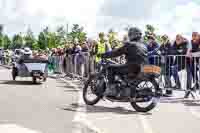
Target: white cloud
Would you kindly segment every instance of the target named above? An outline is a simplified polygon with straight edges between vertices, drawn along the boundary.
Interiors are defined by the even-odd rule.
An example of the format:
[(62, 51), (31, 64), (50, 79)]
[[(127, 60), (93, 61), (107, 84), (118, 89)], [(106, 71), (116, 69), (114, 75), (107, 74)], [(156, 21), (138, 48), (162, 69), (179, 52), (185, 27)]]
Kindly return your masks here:
[(102, 31), (106, 31), (110, 28), (113, 28), (117, 31), (121, 32), (126, 25), (136, 25), (143, 28), (146, 23), (155, 25), (159, 29), (158, 33), (166, 33), (173, 37), (178, 33), (182, 33), (186, 35), (190, 35), (193, 30), (200, 30), (199, 24), (200, 20), (199, 15), (200, 9), (200, 5), (196, 1), (184, 0), (176, 0), (172, 1), (160, 0), (122, 0), (124, 1), (118, 0), (0, 0), (0, 15), (1, 21), (5, 26), (5, 32), (12, 34), (22, 31), (23, 33), (29, 25), (35, 32), (39, 32), (46, 24), (52, 27), (55, 27), (60, 24), (65, 24), (69, 21), (69, 24), (78, 23), (85, 27), (85, 30), (91, 35), (96, 35), (97, 32)]
[(5, 25), (6, 28), (5, 31), (11, 33), (11, 34), (17, 32), (21, 31), (25, 31), (24, 27), (28, 27), (26, 26), (29, 25), (34, 28), (33, 30), (37, 32), (40, 31), (42, 26), (47, 25), (54, 26), (60, 24), (66, 24), (67, 22), (71, 23), (69, 24), (78, 23), (82, 25), (86, 28), (88, 32), (92, 32), (94, 28), (96, 21), (96, 13), (98, 9), (98, 7), (101, 3), (101, 1), (97, 0), (0, 0), (0, 4), (5, 6), (0, 6), (0, 16), (5, 21), (1, 22)]
[[(187, 36), (191, 36), (191, 32), (195, 30), (200, 31), (199, 23), (200, 23), (199, 13), (200, 11), (200, 5), (195, 2), (197, 1), (183, 0), (176, 0), (172, 1), (158, 0), (151, 1), (151, 3), (147, 3), (149, 2), (144, 0), (137, 1), (139, 0), (130, 1), (132, 0), (125, 0), (125, 2), (127, 6), (127, 8), (120, 8), (120, 5), (122, 5), (125, 3), (119, 4), (115, 3), (116, 0), (109, 0), (109, 2), (104, 6), (110, 9), (104, 9), (104, 11), (100, 11), (100, 12), (102, 16), (107, 15), (113, 18), (111, 20), (104, 18), (103, 22), (104, 21), (108, 21), (105, 23), (111, 23), (110, 27), (115, 27), (115, 25), (118, 25), (123, 19), (128, 24), (132, 23), (133, 25), (137, 25), (144, 28), (145, 23), (146, 24), (152, 24), (158, 28), (158, 33), (165, 34), (163, 33), (169, 34), (170, 37), (174, 38), (177, 33), (183, 34), (183, 35)], [(134, 7), (139, 5), (140, 11), (138, 11), (138, 7)], [(98, 24), (98, 25), (102, 25), (100, 20)], [(129, 9), (132, 9), (132, 12), (129, 11)], [(143, 4), (145, 5), (141, 7), (142, 3)], [(118, 27), (116, 26), (116, 28), (120, 28)]]

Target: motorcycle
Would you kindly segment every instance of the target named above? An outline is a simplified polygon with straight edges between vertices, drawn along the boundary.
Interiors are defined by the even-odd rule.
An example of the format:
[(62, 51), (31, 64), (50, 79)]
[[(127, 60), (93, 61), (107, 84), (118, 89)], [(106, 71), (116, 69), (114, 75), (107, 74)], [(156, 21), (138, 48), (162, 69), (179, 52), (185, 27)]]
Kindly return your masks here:
[(37, 83), (37, 79), (41, 80), (46, 81), (46, 80), (48, 76), (48, 70), (47, 63), (48, 65), (48, 60), (34, 59), (27, 59), (25, 60), (21, 60), (14, 62), (13, 61), (12, 74), (13, 81), (14, 79), (15, 81), (17, 76), (22, 77), (32, 77), (32, 79), (33, 83)]
[[(108, 79), (108, 69), (110, 66), (115, 67), (115, 64), (109, 62), (111, 61), (104, 59), (103, 58), (100, 64), (99, 64), (101, 69), (97, 72), (91, 74), (85, 83), (83, 90), (83, 98), (84, 102), (88, 105), (94, 105), (98, 103), (101, 99), (106, 99), (112, 102), (130, 102), (130, 103), (134, 109), (138, 112), (147, 112), (153, 109), (157, 104), (162, 94), (162, 90), (159, 87), (159, 85), (157, 79), (159, 78), (161, 71), (160, 67), (151, 65), (146, 65), (142, 66), (140, 74), (134, 79), (130, 80), (127, 75), (117, 74), (111, 76), (114, 76), (114, 87), (111, 88), (117, 92), (115, 96), (107, 96), (105, 93), (106, 89), (109, 84)], [(92, 94), (95, 98), (91, 98), (90, 94)], [(143, 103), (147, 103), (147, 105), (143, 107)]]

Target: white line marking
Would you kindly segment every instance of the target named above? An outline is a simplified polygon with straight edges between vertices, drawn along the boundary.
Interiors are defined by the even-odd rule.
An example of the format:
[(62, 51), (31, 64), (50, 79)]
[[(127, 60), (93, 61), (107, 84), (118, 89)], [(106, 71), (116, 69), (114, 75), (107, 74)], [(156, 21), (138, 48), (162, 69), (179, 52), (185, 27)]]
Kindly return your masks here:
[(31, 129), (25, 128), (21, 126), (14, 124), (4, 124), (0, 125), (0, 133), (41, 133), (43, 132), (36, 131)]
[[(77, 111), (73, 120), (73, 121), (75, 124), (79, 123), (94, 131), (96, 133), (105, 133), (99, 129), (92, 124), (88, 119), (87, 121), (87, 117), (86, 108), (82, 108), (84, 109), (81, 108), (81, 113), (80, 111), (80, 108), (77, 108), (76, 111)], [(86, 105), (83, 103), (82, 96), (82, 91), (79, 91), (79, 96), (78, 105)], [(71, 82), (64, 79), (60, 79), (63, 81), (69, 84), (69, 85), (74, 87), (75, 88), (76, 88), (76, 90), (80, 90), (81, 89), (77, 89), (79, 87), (75, 84), (71, 83)], [(81, 128), (82, 128), (81, 126), (79, 130), (78, 127), (76, 128), (71, 132), (74, 133), (82, 133)]]
[(153, 129), (151, 127), (149, 123), (146, 119), (144, 115), (140, 115), (140, 113), (138, 117), (141, 122), (142, 125), (144, 130), (144, 133), (153, 133)]

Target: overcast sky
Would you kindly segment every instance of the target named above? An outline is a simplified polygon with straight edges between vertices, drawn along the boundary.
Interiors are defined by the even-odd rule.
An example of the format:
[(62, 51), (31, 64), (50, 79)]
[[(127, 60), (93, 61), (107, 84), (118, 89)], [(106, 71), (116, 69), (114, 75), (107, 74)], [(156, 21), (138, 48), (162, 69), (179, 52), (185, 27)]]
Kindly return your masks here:
[(106, 31), (110, 28), (114, 28), (116, 32), (117, 31), (122, 31), (125, 26), (129, 24), (132, 25), (136, 25), (144, 29), (144, 25), (149, 23), (155, 25), (159, 29), (158, 32), (161, 33), (166, 33), (173, 37), (176, 33), (181, 33), (187, 36), (190, 36), (192, 31), (200, 31), (200, 19), (199, 15), (200, 11), (200, 0), (169, 0), (171, 1), (163, 0), (0, 0), (0, 13), (1, 23), (5, 25), (4, 31), (12, 35), (18, 32), (22, 32), (26, 31), (27, 27), (31, 27), (33, 31), (37, 33), (46, 25), (47, 25), (53, 28), (61, 24), (68, 24), (78, 23), (84, 26), (89, 36), (94, 36), (97, 32), (102, 31)]

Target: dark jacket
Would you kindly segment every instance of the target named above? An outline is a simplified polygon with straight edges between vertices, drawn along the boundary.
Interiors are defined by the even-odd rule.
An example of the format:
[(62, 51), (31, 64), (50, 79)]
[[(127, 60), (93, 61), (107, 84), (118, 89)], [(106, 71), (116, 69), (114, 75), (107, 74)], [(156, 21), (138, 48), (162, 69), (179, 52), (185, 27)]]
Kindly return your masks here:
[(152, 45), (147, 45), (148, 53), (149, 56), (154, 55), (158, 55), (157, 52), (159, 48), (159, 44), (155, 42), (154, 41)]
[[(199, 52), (200, 51), (200, 42), (193, 42), (193, 41), (191, 41), (192, 49), (191, 51), (193, 54), (194, 52)], [(195, 63), (198, 63), (199, 64), (199, 60), (200, 58), (199, 57), (193, 57), (192, 60), (190, 60), (190, 63), (192, 63), (194, 65)], [(191, 62), (192, 61), (192, 62)]]
[(125, 55), (126, 60), (128, 65), (135, 64), (144, 64), (148, 63), (147, 53), (147, 49), (145, 45), (143, 44), (145, 43), (139, 42), (124, 42), (124, 45), (121, 47), (117, 49), (112, 50), (114, 51), (107, 52), (104, 54), (103, 55), (104, 58), (112, 58), (117, 57), (123, 55)]
[(174, 62), (172, 54), (173, 54), (172, 50), (173, 50), (172, 44), (169, 42), (165, 43), (167, 44), (162, 44), (159, 49), (159, 51), (160, 51), (162, 56), (164, 56), (165, 61), (166, 65), (170, 65), (170, 67), (173, 63)]
[(153, 42), (152, 45), (147, 44), (149, 45), (147, 45), (148, 53), (148, 59), (150, 64), (153, 65), (158, 65), (159, 67), (160, 63), (160, 57), (154, 55), (158, 55), (159, 48), (159, 44), (155, 42)]
[(191, 41), (192, 47), (192, 52), (196, 52), (200, 51), (200, 42), (195, 42)]
[(171, 43), (169, 42), (165, 43), (167, 44), (162, 44), (159, 49), (162, 55), (171, 55), (172, 53), (172, 48), (173, 48)]
[[(174, 42), (173, 47), (172, 54), (174, 55), (178, 55), (175, 60), (175, 65), (179, 66), (178, 67), (178, 69), (179, 71), (185, 68), (186, 65), (188, 60), (186, 60), (187, 58), (185, 56), (187, 52), (189, 43), (186, 41), (184, 41), (184, 42), (178, 45), (177, 46), (176, 42)], [(179, 56), (182, 55), (184, 56)]]

